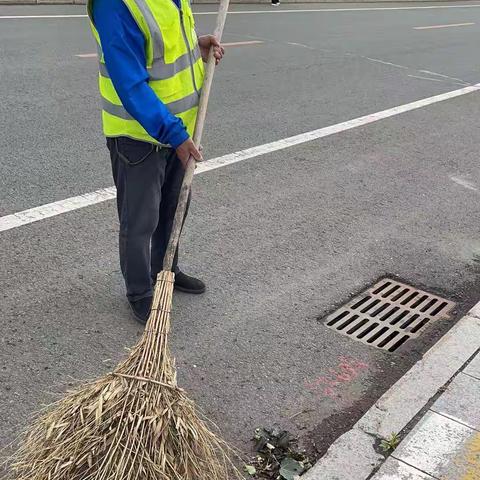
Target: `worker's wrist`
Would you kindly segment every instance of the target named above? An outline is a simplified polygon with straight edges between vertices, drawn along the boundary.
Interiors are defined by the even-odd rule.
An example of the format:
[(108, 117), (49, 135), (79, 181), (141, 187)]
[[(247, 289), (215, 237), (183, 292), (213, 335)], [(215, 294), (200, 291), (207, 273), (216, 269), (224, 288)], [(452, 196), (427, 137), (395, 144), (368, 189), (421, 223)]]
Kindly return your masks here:
[(175, 149), (177, 148), (189, 138), (189, 135), (183, 125), (179, 125), (178, 127), (176, 126), (169, 134), (169, 141), (168, 143)]

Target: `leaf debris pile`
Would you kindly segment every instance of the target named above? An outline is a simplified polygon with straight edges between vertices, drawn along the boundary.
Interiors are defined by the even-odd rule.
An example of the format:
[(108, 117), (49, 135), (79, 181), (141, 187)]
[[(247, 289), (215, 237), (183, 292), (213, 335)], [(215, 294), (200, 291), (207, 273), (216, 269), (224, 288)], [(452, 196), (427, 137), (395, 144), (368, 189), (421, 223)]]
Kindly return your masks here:
[(304, 451), (299, 451), (296, 438), (291, 435), (290, 433), (275, 426), (271, 429), (263, 428), (256, 428), (253, 440), (255, 443), (256, 457), (251, 463), (245, 467), (245, 471), (253, 478), (262, 479), (289, 480), (296, 480), (312, 466)]

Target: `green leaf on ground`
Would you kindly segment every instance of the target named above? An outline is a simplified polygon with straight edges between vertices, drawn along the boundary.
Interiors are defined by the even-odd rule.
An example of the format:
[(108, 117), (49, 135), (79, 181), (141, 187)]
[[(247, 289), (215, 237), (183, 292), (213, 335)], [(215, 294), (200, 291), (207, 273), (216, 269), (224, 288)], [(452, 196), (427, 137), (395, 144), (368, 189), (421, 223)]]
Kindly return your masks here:
[(290, 457), (287, 457), (282, 460), (280, 467), (280, 471), (279, 472), (282, 478), (286, 480), (295, 480), (298, 476), (304, 472), (305, 468), (304, 464)]
[(245, 469), (246, 473), (247, 473), (251, 476), (255, 475), (256, 473), (256, 468), (253, 466), (249, 465), (245, 465)]

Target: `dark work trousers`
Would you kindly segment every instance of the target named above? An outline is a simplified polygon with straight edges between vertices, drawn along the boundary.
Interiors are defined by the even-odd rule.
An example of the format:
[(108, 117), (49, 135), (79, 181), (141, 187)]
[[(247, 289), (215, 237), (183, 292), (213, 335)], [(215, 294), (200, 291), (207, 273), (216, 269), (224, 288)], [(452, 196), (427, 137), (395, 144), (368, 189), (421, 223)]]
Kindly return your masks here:
[[(133, 301), (152, 295), (152, 281), (162, 269), (164, 256), (171, 231), (184, 172), (181, 162), (172, 148), (159, 147), (149, 143), (135, 140), (125, 137), (107, 138), (107, 145), (110, 151), (113, 177), (117, 190), (117, 207), (120, 224), (119, 241), (120, 265), (126, 286), (128, 300)], [(173, 269), (177, 270), (178, 250), (177, 248)]]

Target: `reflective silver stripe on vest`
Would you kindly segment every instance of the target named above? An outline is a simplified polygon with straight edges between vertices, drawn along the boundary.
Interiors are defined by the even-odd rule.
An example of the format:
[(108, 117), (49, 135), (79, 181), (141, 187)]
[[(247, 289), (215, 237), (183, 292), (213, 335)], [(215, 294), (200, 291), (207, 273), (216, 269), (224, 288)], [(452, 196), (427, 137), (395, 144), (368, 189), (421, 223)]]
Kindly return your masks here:
[(166, 104), (171, 113), (175, 115), (185, 112), (199, 105), (199, 94), (196, 92), (194, 92), (188, 96), (176, 101)]
[(101, 45), (97, 42), (96, 41), (97, 49), (97, 54), (99, 61), (102, 61), (103, 59), (103, 53)]
[[(187, 52), (172, 63), (166, 63), (164, 56), (165, 49), (161, 30), (152, 13), (146, 1), (147, 0), (134, 0), (137, 6), (141, 12), (145, 20), (152, 39), (153, 53), (153, 59), (152, 66), (148, 68), (149, 74), (149, 79), (153, 81), (158, 80), (164, 80), (174, 76), (187, 68), (192, 66), (190, 62), (190, 54), (193, 65), (201, 57), (200, 50), (197, 43), (191, 51)], [(110, 78), (105, 66), (100, 65), (100, 72), (103, 77)], [(101, 48), (99, 45), (99, 59), (102, 60)], [(188, 49), (190, 45), (186, 45)]]
[[(166, 104), (169, 110), (172, 114), (177, 115), (187, 111), (197, 106), (199, 102), (199, 95), (195, 92), (188, 96), (170, 103)], [(110, 102), (104, 98), (102, 98), (103, 105), (103, 110), (112, 115), (121, 118), (125, 120), (135, 120), (125, 109), (122, 105), (117, 105)]]
[(125, 120), (134, 120), (122, 105), (117, 105), (110, 102), (104, 98), (102, 98), (102, 104), (103, 110), (112, 115), (121, 118)]
[(158, 25), (150, 9), (145, 0), (134, 0), (137, 6), (143, 15), (148, 27), (153, 43), (153, 58), (156, 59), (156, 58), (163, 59), (164, 57), (164, 46), (162, 34)]
[(106, 78), (110, 78), (105, 64), (101, 62), (99, 62), (99, 68), (100, 74), (101, 76)]
[[(160, 80), (164, 80), (173, 77), (178, 73), (190, 67), (189, 53), (187, 52), (176, 60), (174, 63), (169, 64), (165, 64), (162, 59), (155, 59), (151, 68), (147, 68), (149, 75), (149, 80), (153, 81)], [(106, 78), (110, 78), (105, 64), (99, 61), (99, 68), (101, 76)], [(201, 55), (198, 47), (196, 47), (193, 52), (193, 61), (195, 62), (199, 59)]]
[[(150, 76), (150, 80), (162, 80), (170, 78), (174, 76), (178, 73), (190, 67), (190, 61), (189, 57), (190, 53), (187, 52), (176, 60), (174, 63), (167, 64), (161, 59), (154, 59), (151, 69), (148, 69)], [(200, 57), (200, 51), (197, 45), (192, 54), (194, 64)]]

